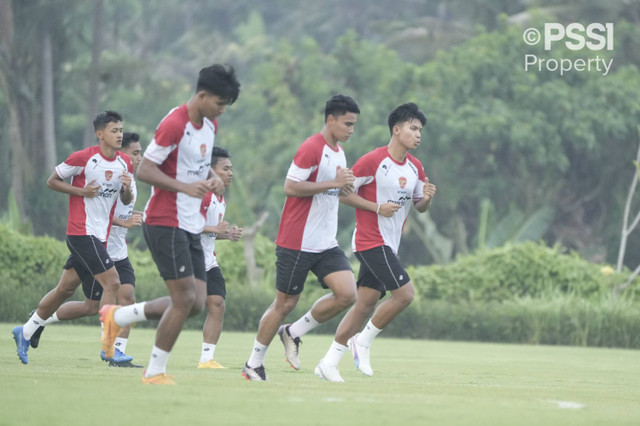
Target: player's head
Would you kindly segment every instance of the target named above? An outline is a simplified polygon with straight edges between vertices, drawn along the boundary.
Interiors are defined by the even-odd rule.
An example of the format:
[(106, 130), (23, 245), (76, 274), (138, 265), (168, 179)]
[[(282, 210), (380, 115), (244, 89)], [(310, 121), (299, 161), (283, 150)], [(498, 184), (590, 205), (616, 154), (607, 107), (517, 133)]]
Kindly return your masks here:
[(220, 147), (214, 146), (212, 153), (212, 167), (217, 175), (221, 178), (226, 188), (229, 186), (232, 180), (233, 176), (233, 169), (231, 161), (231, 156), (228, 150)]
[(236, 76), (234, 68), (230, 65), (213, 64), (200, 70), (197, 82), (196, 92), (204, 91), (211, 95), (217, 96), (227, 105), (231, 105), (237, 100), (240, 89), (240, 84)]
[(140, 142), (139, 144), (140, 135), (136, 133), (124, 132), (120, 151), (128, 155), (131, 159), (134, 171), (136, 170), (142, 159), (142, 150)]
[(390, 114), (388, 118), (388, 124), (391, 136), (393, 134), (395, 126), (400, 126), (404, 123), (414, 120), (418, 120), (421, 124), (421, 128), (425, 126), (427, 122), (427, 118), (423, 111), (422, 112), (415, 103), (409, 102), (396, 107)]
[(337, 117), (344, 115), (348, 113), (359, 114), (360, 112), (359, 108), (356, 102), (350, 97), (342, 94), (332, 96), (326, 103), (325, 108), (325, 124), (330, 116)]
[(118, 112), (110, 110), (101, 113), (97, 115), (93, 121), (94, 129), (96, 131), (105, 129), (109, 123), (119, 123), (123, 121), (122, 116)]
[(358, 116), (360, 112), (358, 105), (351, 97), (344, 95), (334, 95), (326, 102), (325, 109), (325, 127), (329, 137), (335, 141), (346, 142), (350, 137), (354, 131)]

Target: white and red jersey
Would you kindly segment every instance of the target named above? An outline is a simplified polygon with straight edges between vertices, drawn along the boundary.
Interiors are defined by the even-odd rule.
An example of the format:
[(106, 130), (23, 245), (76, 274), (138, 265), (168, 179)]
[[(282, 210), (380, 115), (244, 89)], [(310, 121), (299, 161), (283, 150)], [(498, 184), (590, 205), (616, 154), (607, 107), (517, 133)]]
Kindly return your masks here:
[[(226, 203), (223, 196), (219, 197), (212, 192), (208, 192), (202, 200), (201, 211), (202, 214), (205, 218), (205, 226), (216, 226), (223, 220), (226, 209)], [(215, 252), (215, 241), (217, 237), (217, 233), (203, 233), (201, 236), (201, 243), (203, 248), (205, 259), (205, 267), (207, 271), (217, 266), (218, 266), (217, 259)]]
[[(126, 238), (128, 228), (115, 225), (113, 225), (110, 230), (107, 242), (107, 252), (110, 258), (114, 261), (122, 260), (128, 257), (128, 252)], [(135, 181), (132, 176), (131, 190), (132, 194), (132, 200), (128, 205), (124, 205), (120, 198), (118, 197), (113, 215), (113, 217), (125, 221), (130, 219), (133, 213), (135, 201), (137, 197), (137, 187)]]
[[(204, 117), (202, 127), (196, 127), (189, 118), (186, 104), (170, 111), (160, 123), (151, 142), (145, 151), (144, 157), (158, 165), (160, 170), (170, 177), (185, 183), (192, 183), (206, 180), (209, 174), (212, 152), (217, 124)], [(149, 225), (175, 227), (196, 234), (201, 233), (204, 226), (204, 218), (200, 213), (201, 199), (181, 192), (173, 192), (158, 188), (152, 186), (151, 196), (145, 208), (143, 221)]]
[(120, 192), (122, 187), (120, 177), (125, 172), (133, 175), (133, 168), (129, 156), (117, 151), (114, 158), (108, 158), (103, 155), (98, 145), (73, 153), (55, 168), (57, 174), (62, 180), (71, 179), (71, 185), (76, 187), (83, 188), (94, 181), (93, 185), (101, 185), (97, 195), (91, 198), (73, 195), (69, 199), (69, 215), (67, 227), (67, 235), (93, 235), (102, 241), (106, 241), (116, 200), (120, 197)]
[(373, 212), (360, 209), (356, 209), (356, 226), (353, 237), (352, 244), (353, 251), (362, 251), (387, 244), (397, 255), (403, 227), (413, 202), (423, 198), (423, 189), (426, 177), (422, 164), (418, 159), (407, 153), (404, 162), (400, 163), (391, 158), (385, 145), (366, 154), (357, 161), (352, 168), (355, 178), (354, 188), (357, 194), (367, 200), (380, 204), (392, 202), (402, 206), (392, 217), (388, 218)]
[[(339, 200), (339, 188), (334, 188), (310, 197), (286, 197), (277, 237), (276, 244), (281, 247), (308, 252), (322, 252), (338, 245), (336, 238)], [(338, 144), (335, 149), (326, 142), (323, 135), (319, 133), (310, 137), (299, 146), (287, 174), (287, 179), (299, 182), (305, 181), (316, 182), (335, 180), (337, 168), (346, 168), (346, 159), (342, 147)]]

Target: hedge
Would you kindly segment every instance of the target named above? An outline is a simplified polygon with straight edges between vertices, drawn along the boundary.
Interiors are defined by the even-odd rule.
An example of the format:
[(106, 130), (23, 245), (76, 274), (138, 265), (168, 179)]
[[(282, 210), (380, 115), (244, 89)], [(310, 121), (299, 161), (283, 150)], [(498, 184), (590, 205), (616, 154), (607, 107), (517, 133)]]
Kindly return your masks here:
[[(627, 279), (629, 271), (617, 275), (604, 265), (592, 264), (560, 247), (548, 247), (543, 244), (523, 243), (479, 251), (448, 264), (406, 268), (417, 290), (413, 304), (387, 327), (382, 336), (434, 339), (640, 348), (640, 314), (636, 285), (631, 286), (618, 300), (611, 295), (613, 286)], [(20, 324), (43, 296), (56, 285), (68, 253), (65, 243), (51, 238), (22, 235), (0, 224), (0, 321)], [(263, 272), (260, 282), (254, 285), (247, 282), (242, 243), (218, 242), (217, 249), (227, 284), (227, 307), (224, 330), (255, 332), (264, 310), (272, 303), (275, 293), (275, 252), (273, 242), (259, 235), (256, 241), (256, 259)], [(136, 299), (145, 300), (166, 295), (167, 291), (148, 252), (130, 249), (130, 258), (136, 272)], [(319, 287), (316, 277), (310, 274), (298, 305), (286, 320), (293, 321), (306, 312), (316, 299), (326, 292)], [(325, 323), (313, 332), (332, 334), (340, 320), (341, 315)], [(187, 321), (185, 327), (195, 329), (202, 328), (204, 313)], [(85, 324), (97, 324), (97, 317), (73, 321)], [(83, 296), (79, 288), (72, 300), (82, 300)], [(157, 322), (145, 322), (137, 326), (154, 327)], [(353, 266), (357, 274), (357, 262)]]

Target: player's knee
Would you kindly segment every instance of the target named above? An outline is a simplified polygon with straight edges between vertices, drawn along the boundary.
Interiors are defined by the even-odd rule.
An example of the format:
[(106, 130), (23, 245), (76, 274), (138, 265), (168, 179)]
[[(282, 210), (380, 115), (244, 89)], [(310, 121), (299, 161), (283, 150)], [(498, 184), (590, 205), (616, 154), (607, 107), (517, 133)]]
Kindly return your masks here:
[(336, 294), (336, 303), (340, 308), (345, 309), (353, 305), (356, 301), (356, 291), (346, 291)]
[(415, 292), (413, 286), (409, 284), (402, 287), (401, 288), (402, 291), (398, 291), (392, 296), (396, 298), (397, 302), (405, 307), (409, 305), (413, 300)]

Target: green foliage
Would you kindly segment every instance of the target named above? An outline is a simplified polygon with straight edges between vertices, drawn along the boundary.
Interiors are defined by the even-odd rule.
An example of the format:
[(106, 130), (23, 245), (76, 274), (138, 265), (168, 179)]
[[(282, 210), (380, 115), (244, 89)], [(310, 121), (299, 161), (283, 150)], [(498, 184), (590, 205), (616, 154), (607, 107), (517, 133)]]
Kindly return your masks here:
[[(465, 256), (450, 264), (407, 268), (416, 289), (416, 296), (412, 304), (384, 330), (386, 336), (418, 338), (640, 348), (640, 340), (636, 331), (640, 325), (636, 291), (626, 291), (621, 299), (612, 297), (612, 287), (627, 277), (629, 273), (609, 274), (599, 266), (584, 261), (575, 254), (565, 254), (557, 247), (551, 248), (530, 242), (479, 251), (476, 255)], [(68, 253), (64, 243), (47, 237), (24, 236), (2, 225), (0, 234), (0, 321), (22, 322), (45, 294), (55, 286)], [(260, 284), (252, 287), (247, 281), (242, 244), (221, 241), (217, 252), (227, 285), (225, 330), (255, 331), (265, 310), (273, 301), (275, 294), (275, 252), (273, 243), (259, 234), (256, 240), (256, 260), (263, 269)], [(130, 258), (136, 273), (136, 298), (140, 301), (166, 296), (167, 290), (148, 251), (130, 250)], [(310, 273), (297, 306), (285, 321), (293, 321), (305, 313), (317, 299), (327, 293)], [(333, 334), (341, 318), (341, 314), (317, 328), (314, 333)], [(206, 313), (187, 320), (186, 328), (201, 329)], [(95, 324), (96, 318), (82, 318), (75, 323)], [(155, 327), (157, 322), (142, 322), (138, 327)], [(82, 292), (78, 289), (73, 300), (83, 300)], [(353, 266), (357, 275), (358, 265)]]
[[(615, 283), (625, 280), (626, 273), (607, 275), (601, 271), (602, 266), (587, 262), (574, 253), (563, 253), (560, 247), (548, 247), (542, 244), (528, 242), (520, 244), (508, 244), (499, 248), (479, 250), (476, 254), (461, 257), (452, 264), (412, 268), (408, 269), (419, 294), (429, 300), (442, 300), (453, 303), (474, 302), (500, 302), (525, 297), (537, 299), (553, 299), (559, 294), (565, 294), (596, 301), (611, 292)], [(627, 297), (634, 298), (631, 292)]]

